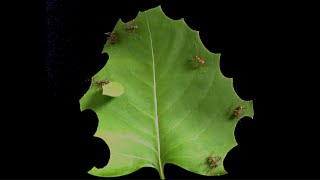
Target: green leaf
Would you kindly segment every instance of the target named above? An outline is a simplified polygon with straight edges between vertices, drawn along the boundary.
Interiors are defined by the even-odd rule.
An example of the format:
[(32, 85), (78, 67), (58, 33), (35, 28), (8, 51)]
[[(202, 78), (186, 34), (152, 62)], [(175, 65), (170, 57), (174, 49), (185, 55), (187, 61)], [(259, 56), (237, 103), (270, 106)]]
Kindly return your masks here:
[(121, 96), (117, 97), (104, 96), (99, 88), (93, 83), (87, 92), (80, 100), (81, 110), (91, 109), (97, 113), (99, 124), (95, 136), (102, 138), (108, 145), (110, 149), (110, 159), (108, 164), (101, 169), (93, 168), (89, 173), (96, 176), (113, 177), (129, 174), (143, 167), (151, 167), (158, 170), (160, 178), (164, 179), (164, 165), (168, 163), (174, 164), (194, 173), (210, 176), (222, 175), (227, 173), (223, 165), (223, 161), (230, 150), (237, 145), (234, 135), (234, 130), (239, 119), (245, 116), (253, 117), (253, 101), (243, 101), (234, 91), (232, 79), (224, 77), (219, 68), (220, 55), (209, 52), (203, 45), (199, 36), (199, 32), (189, 28), (183, 20), (173, 20), (164, 15), (160, 6), (143, 12), (139, 12), (137, 17), (132, 21), (124, 24), (120, 19), (114, 28), (112, 37), (110, 37), (102, 51), (109, 54), (109, 59), (106, 65), (93, 77), (92, 81), (98, 77), (109, 79), (112, 75), (112, 80), (122, 84), (125, 90)]

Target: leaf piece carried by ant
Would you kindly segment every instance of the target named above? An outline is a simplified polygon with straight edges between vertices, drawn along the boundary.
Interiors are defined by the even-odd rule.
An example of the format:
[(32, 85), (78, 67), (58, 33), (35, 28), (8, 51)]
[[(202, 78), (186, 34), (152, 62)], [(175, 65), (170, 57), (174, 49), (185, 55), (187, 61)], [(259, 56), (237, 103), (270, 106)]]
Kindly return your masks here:
[(124, 88), (123, 85), (117, 82), (110, 82), (107, 84), (102, 86), (103, 89), (103, 93), (101, 94), (113, 97), (117, 97), (121, 96), (124, 92)]

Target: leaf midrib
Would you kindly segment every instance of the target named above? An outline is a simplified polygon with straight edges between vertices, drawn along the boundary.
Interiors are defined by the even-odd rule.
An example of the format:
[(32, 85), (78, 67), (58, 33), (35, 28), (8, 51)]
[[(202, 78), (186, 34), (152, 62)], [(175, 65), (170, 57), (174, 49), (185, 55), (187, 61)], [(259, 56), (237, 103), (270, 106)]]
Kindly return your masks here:
[(162, 161), (161, 162), (160, 147), (160, 142), (159, 125), (158, 115), (157, 100), (156, 82), (155, 69), (155, 61), (153, 47), (152, 37), (149, 24), (147, 13), (145, 11), (145, 14), (147, 22), (148, 32), (149, 32), (150, 44), (152, 57), (153, 71), (153, 86), (154, 98), (155, 116), (155, 127), (157, 135), (157, 146), (159, 166), (160, 176), (163, 176)]

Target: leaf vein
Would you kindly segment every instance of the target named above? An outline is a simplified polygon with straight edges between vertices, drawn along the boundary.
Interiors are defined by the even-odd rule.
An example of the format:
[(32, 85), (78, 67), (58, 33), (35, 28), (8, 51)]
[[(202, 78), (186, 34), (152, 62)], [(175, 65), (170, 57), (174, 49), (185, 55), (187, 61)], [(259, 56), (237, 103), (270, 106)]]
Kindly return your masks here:
[(140, 156), (133, 155), (121, 153), (115, 152), (115, 154), (118, 154), (122, 156), (130, 158), (141, 159), (149, 162), (154, 163), (154, 162), (150, 160)]
[(143, 129), (138, 128), (136, 124), (132, 123), (131, 122), (133, 121), (130, 121), (130, 124), (126, 119), (126, 117), (122, 116), (120, 112), (119, 114), (117, 111), (109, 109), (111, 111), (117, 114), (119, 116), (124, 118), (120, 119), (123, 122), (129, 125), (129, 126), (134, 128), (141, 132), (143, 132), (143, 133), (148, 135), (154, 138), (154, 136), (150, 133), (147, 131), (146, 131)]
[(154, 119), (154, 117), (148, 113), (144, 111), (136, 105), (132, 103), (129, 101), (127, 102), (136, 109), (141, 112), (145, 115), (151, 118), (152, 119)]
[(133, 72), (125, 63), (125, 66), (130, 73), (138, 80), (144, 83), (150, 87), (153, 88), (153, 86), (139, 78), (134, 72), (133, 74)]
[[(209, 126), (207, 125), (199, 134), (195, 136), (196, 137), (191, 139), (191, 140), (189, 139), (173, 147), (165, 152), (162, 157), (164, 159), (166, 157), (167, 153), (186, 143), (187, 142), (191, 142), (197, 140), (200, 136)], [(216, 73), (215, 75), (211, 82), (210, 86), (200, 102), (201, 102), (206, 98), (214, 83), (214, 79), (216, 78)], [(197, 108), (198, 108), (201, 103), (198, 103)], [(208, 120), (209, 122), (210, 124), (210, 120)]]
[(147, 13), (145, 13), (147, 24), (149, 34), (151, 49), (152, 56), (153, 72), (153, 77), (154, 87), (153, 85), (154, 93), (154, 97), (155, 115), (155, 127), (157, 135), (157, 144), (158, 156), (159, 166), (160, 174), (162, 177), (163, 173), (162, 164), (160, 154), (160, 149), (161, 151), (160, 144), (159, 126), (158, 112), (157, 103), (157, 97), (156, 84), (156, 80), (155, 63), (154, 52), (153, 48), (153, 44), (151, 32), (148, 18)]
[(192, 84), (192, 82), (194, 79), (196, 73), (194, 73), (191, 80), (190, 80), (188, 85), (184, 90), (179, 96), (176, 101), (175, 100), (172, 104), (159, 114), (159, 117), (163, 114), (170, 109), (171, 109), (171, 107), (175, 104), (182, 98), (186, 91), (186, 90), (190, 88)]

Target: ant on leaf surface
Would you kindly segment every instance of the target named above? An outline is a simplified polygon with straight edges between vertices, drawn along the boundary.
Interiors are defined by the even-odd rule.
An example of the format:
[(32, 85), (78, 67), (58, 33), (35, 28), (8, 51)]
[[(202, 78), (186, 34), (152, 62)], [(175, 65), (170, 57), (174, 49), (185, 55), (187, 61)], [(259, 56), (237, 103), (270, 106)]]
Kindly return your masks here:
[(214, 170), (220, 166), (221, 164), (221, 160), (223, 159), (219, 156), (214, 156), (212, 152), (211, 155), (210, 155), (206, 157), (204, 163), (202, 164), (206, 164), (207, 173), (209, 174), (213, 174)]
[[(134, 35), (138, 36), (137, 31), (139, 28), (139, 26), (138, 25), (134, 23), (136, 21), (134, 20), (131, 22), (129, 22), (125, 23), (125, 28), (124, 28), (126, 33), (129, 33), (131, 35), (136, 34)], [(139, 34), (139, 38), (142, 39), (142, 38)]]
[(93, 82), (94, 86), (98, 87), (99, 92), (102, 88), (102, 94), (108, 96), (114, 97), (118, 97), (122, 95), (124, 92), (124, 88), (122, 84), (117, 82), (112, 82), (110, 79), (111, 79), (111, 75), (109, 79), (99, 79), (98, 77), (93, 78), (94, 80)]
[(111, 44), (115, 44), (117, 38), (117, 34), (116, 31), (113, 31), (111, 32), (104, 33), (110, 37), (107, 37), (107, 40), (111, 40), (110, 41)]
[(204, 53), (199, 53), (199, 51), (196, 44), (194, 42), (194, 44), (197, 54), (193, 56), (193, 57), (190, 62), (191, 62), (191, 64), (194, 70), (195, 69), (200, 69), (201, 72), (205, 72), (204, 67), (208, 66), (208, 64), (212, 64), (212, 62), (207, 61), (203, 56), (202, 54)]
[(100, 79), (98, 76), (93, 78), (93, 82), (94, 86), (98, 87), (99, 88), (100, 88), (104, 85), (106, 85), (110, 83), (110, 78), (108, 79)]
[[(244, 107), (243, 103), (245, 102), (243, 100), (241, 104), (236, 106), (237, 107), (233, 107), (232, 114), (232, 118), (235, 118), (240, 119), (243, 115), (245, 113), (245, 109), (246, 109), (248, 108)], [(239, 104), (238, 102), (237, 104)], [(239, 100), (238, 101), (239, 103)]]

